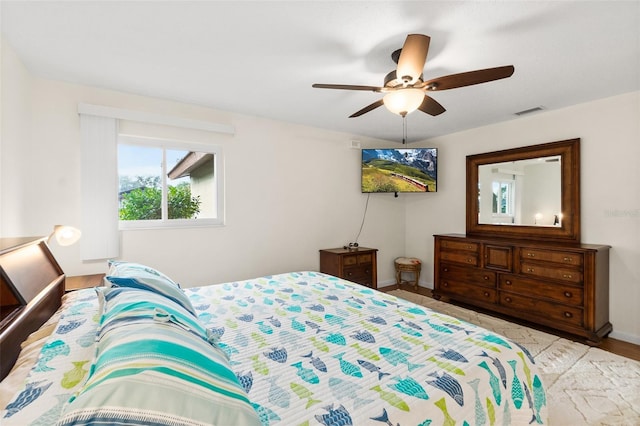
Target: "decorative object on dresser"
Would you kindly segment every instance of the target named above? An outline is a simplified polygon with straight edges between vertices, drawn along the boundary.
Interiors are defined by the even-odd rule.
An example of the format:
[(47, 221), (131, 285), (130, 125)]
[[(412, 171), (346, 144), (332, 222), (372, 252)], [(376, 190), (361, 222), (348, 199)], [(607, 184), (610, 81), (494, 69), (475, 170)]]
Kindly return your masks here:
[(377, 289), (377, 249), (362, 247), (356, 248), (340, 248), (324, 249), (320, 250), (320, 272), (326, 273), (376, 289)]
[[(598, 344), (612, 329), (609, 319), (609, 245), (580, 243), (580, 186), (579, 139), (575, 139), (489, 153), (467, 156), (467, 234), (435, 235), (434, 264), (434, 298), (445, 297), (586, 338), (589, 344)], [(527, 164), (546, 162), (551, 159), (560, 166), (557, 182), (542, 185), (558, 185), (559, 210), (555, 210), (559, 219), (553, 218), (548, 224), (516, 218), (516, 213), (525, 210), (521, 205), (510, 206), (514, 218), (506, 223), (494, 223), (481, 214), (482, 197), (495, 201), (506, 191), (531, 188), (524, 179), (529, 179), (524, 171), (518, 183), (514, 174), (514, 185), (502, 193), (491, 190), (497, 187), (489, 181), (479, 179), (479, 167), (486, 167), (490, 170), (497, 170), (507, 163), (523, 162)], [(525, 203), (527, 197), (536, 197), (526, 190), (524, 194), (512, 194), (512, 202)], [(493, 215), (503, 222), (509, 208)], [(554, 201), (536, 199), (540, 205)]]
[[(421, 263), (422, 263), (419, 259), (412, 257), (399, 257), (394, 260), (394, 262), (396, 273), (396, 283), (399, 287), (401, 283), (405, 283), (412, 284), (417, 291), (421, 269)], [(401, 275), (404, 273), (409, 273), (413, 274), (413, 281), (403, 280)]]
[(60, 306), (65, 284), (65, 275), (45, 243), (46, 238), (36, 237), (0, 239), (0, 358), (2, 362), (0, 368), (0, 380), (6, 376), (17, 358), (21, 348), (12, 343), (24, 341), (32, 330), (37, 328), (47, 320)]

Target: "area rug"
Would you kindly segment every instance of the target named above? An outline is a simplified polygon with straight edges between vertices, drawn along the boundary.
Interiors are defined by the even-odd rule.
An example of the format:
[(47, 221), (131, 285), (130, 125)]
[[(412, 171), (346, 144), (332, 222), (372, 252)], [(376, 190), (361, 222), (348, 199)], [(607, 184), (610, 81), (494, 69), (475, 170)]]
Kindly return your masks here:
[(509, 338), (526, 347), (534, 357), (541, 371), (548, 395), (549, 411), (549, 424), (563, 426), (592, 425), (640, 425), (640, 362), (553, 335), (446, 303), (424, 296), (401, 290), (392, 290), (390, 294), (483, 327)]

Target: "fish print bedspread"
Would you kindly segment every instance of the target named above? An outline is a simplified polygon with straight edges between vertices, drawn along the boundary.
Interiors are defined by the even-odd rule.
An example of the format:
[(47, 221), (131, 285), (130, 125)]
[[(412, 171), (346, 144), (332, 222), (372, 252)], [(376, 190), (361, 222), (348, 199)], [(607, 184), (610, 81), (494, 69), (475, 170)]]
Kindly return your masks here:
[(401, 299), (331, 276), (314, 272), (300, 272), (193, 289), (190, 297), (202, 321), (221, 337), (218, 344), (228, 353), (234, 369), (265, 425), (446, 425), (541, 424), (546, 422), (546, 398), (542, 382), (533, 360), (525, 348), (487, 330)]
[[(296, 272), (230, 283), (186, 289), (201, 321), (219, 337), (218, 344), (229, 356), (232, 367), (265, 425), (442, 425), (545, 424), (547, 419), (545, 390), (534, 361), (525, 348), (503, 337), (476, 326), (401, 299), (337, 278), (317, 272)], [(93, 354), (92, 344), (97, 324), (98, 301), (93, 290), (77, 291), (75, 301), (62, 316), (58, 327), (43, 349), (39, 361), (30, 374), (26, 386), (2, 412), (0, 422), (4, 425), (49, 425), (54, 423), (63, 404), (85, 379)]]

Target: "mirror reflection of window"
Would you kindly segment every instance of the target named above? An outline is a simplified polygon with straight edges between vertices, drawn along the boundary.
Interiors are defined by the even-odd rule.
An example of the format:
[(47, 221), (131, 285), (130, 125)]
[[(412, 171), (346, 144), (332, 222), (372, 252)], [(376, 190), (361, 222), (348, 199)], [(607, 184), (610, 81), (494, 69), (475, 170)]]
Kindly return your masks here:
[(492, 214), (499, 216), (513, 217), (513, 209), (515, 196), (514, 183), (513, 181), (494, 181), (492, 184), (493, 195), (492, 208)]

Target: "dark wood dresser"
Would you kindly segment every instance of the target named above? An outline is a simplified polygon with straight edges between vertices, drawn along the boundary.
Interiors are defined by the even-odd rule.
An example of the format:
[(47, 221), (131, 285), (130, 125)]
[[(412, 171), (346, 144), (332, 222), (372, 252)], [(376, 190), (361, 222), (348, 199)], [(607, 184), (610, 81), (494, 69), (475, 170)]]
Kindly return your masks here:
[(320, 272), (326, 273), (376, 289), (377, 285), (377, 249), (371, 248), (360, 247), (356, 249), (335, 248), (320, 250)]
[(613, 329), (609, 321), (609, 246), (589, 244), (517, 240), (497, 238), (471, 237), (459, 234), (435, 235), (434, 266), (434, 296), (438, 298), (445, 297), (580, 336), (586, 337), (589, 343), (596, 344)]

